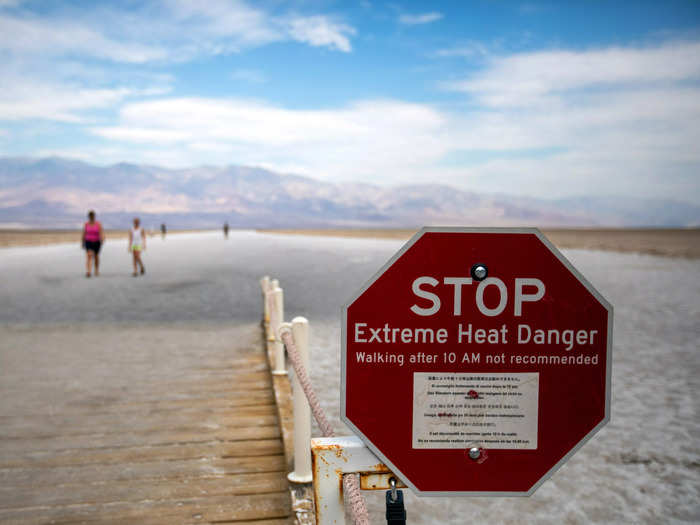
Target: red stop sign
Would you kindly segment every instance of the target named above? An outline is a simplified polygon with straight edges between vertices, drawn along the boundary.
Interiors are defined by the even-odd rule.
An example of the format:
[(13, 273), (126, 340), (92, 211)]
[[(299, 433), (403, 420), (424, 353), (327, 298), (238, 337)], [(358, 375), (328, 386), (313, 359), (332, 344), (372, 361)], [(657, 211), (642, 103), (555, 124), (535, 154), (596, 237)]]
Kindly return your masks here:
[(343, 308), (341, 417), (402, 480), (418, 493), (438, 495), (529, 495), (609, 420), (612, 329), (612, 307), (537, 229), (477, 229), (423, 228)]

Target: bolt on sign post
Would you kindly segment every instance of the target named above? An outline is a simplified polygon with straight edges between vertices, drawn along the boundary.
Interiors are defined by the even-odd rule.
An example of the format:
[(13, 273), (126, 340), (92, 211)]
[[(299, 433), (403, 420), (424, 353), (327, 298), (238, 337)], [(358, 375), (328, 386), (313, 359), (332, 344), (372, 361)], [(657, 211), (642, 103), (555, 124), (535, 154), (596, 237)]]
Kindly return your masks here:
[(489, 229), (423, 228), (343, 307), (341, 415), (344, 422), (415, 492), (425, 495), (472, 495), (477, 496), (530, 495), (609, 420), (611, 387), (612, 307), (537, 229)]

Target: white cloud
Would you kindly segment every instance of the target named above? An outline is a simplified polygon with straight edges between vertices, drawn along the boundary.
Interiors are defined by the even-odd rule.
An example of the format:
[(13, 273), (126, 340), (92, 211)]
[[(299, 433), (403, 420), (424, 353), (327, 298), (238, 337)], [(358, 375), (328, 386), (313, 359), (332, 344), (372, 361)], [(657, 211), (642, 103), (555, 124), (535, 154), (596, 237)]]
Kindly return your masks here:
[(173, 77), (150, 69), (145, 71), (136, 66), (104, 67), (72, 60), (60, 60), (48, 57), (26, 60), (19, 57), (5, 57), (0, 76), (0, 120), (20, 121), (30, 119), (76, 123), (95, 121), (96, 113), (116, 109), (121, 102), (130, 98), (145, 98), (165, 95), (172, 89)]
[(210, 98), (169, 98), (124, 104), (116, 125), (93, 127), (93, 133), (127, 149), (133, 144), (135, 158), (180, 166), (207, 163), (263, 165), (329, 179), (392, 183), (442, 182), (479, 190), (553, 197), (575, 194), (618, 194), (667, 197), (700, 202), (700, 181), (697, 176), (700, 165), (700, 92), (696, 54), (698, 43), (688, 42), (642, 48), (595, 50), (587, 52), (551, 51), (491, 59), (484, 68), (461, 81), (458, 88), (471, 98), (468, 111), (393, 100), (367, 100), (328, 110), (293, 110), (260, 101)]
[(419, 25), (431, 23), (439, 20), (443, 18), (444, 14), (437, 12), (428, 12), (430, 13), (416, 14), (403, 14), (399, 16), (399, 23), (406, 25)]
[(156, 62), (182, 62), (201, 56), (236, 53), (245, 49), (282, 41), (296, 41), (315, 47), (322, 47), (347, 52), (352, 49), (350, 37), (355, 34), (354, 28), (324, 15), (272, 14), (239, 1), (211, 0), (204, 2), (192, 2), (185, 0), (164, 0), (141, 4), (132, 10), (109, 7), (84, 8), (80, 10), (59, 9), (41, 15), (25, 13), (0, 13), (0, 50), (19, 56), (66, 56), (92, 57), (120, 63), (142, 64)]
[(292, 40), (316, 47), (323, 47), (348, 52), (352, 49), (349, 37), (355, 34), (355, 29), (348, 25), (336, 21), (324, 15), (303, 16), (295, 14), (272, 14), (249, 6), (242, 1), (212, 0), (205, 2), (191, 2), (187, 0), (169, 0), (165, 3), (173, 12), (178, 25), (184, 25), (188, 33), (194, 31), (199, 42), (207, 42), (208, 51), (216, 53), (236, 51), (246, 47), (252, 47), (280, 41)]
[(72, 82), (46, 74), (42, 77), (35, 73), (22, 71), (22, 68), (10, 63), (5, 65), (4, 73), (0, 78), (0, 119), (14, 121), (28, 119), (49, 120), (72, 123), (79, 123), (93, 120), (88, 113), (97, 110), (111, 109), (130, 97), (142, 97), (162, 96), (170, 90), (167, 85), (137, 86), (103, 86), (87, 87), (81, 82)]
[(311, 17), (296, 17), (292, 18), (287, 21), (288, 29), (290, 36), (295, 40), (317, 47), (327, 47), (345, 52), (350, 52), (352, 48), (350, 43), (349, 36), (354, 35), (356, 31), (351, 27), (345, 24), (336, 23), (323, 16), (315, 16)]
[(179, 160), (185, 165), (197, 162), (203, 150), (212, 155), (221, 151), (230, 162), (258, 165), (295, 166), (305, 167), (304, 172), (332, 178), (375, 177), (378, 172), (389, 177), (410, 171), (428, 161), (438, 158), (446, 152), (445, 122), (442, 114), (427, 106), (388, 100), (364, 101), (336, 110), (291, 110), (248, 100), (230, 100), (198, 98), (174, 98), (148, 102), (127, 104), (121, 111), (119, 125), (94, 128), (93, 133), (111, 140), (138, 143), (163, 143), (183, 152)]
[[(700, 42), (686, 41), (647, 47), (610, 48), (585, 51), (559, 50), (496, 56), (490, 53), (481, 68), (448, 87), (463, 95), (465, 104), (440, 107), (391, 99), (358, 101), (329, 109), (290, 109), (259, 100), (194, 97), (161, 97), (170, 81), (132, 84), (83, 87), (80, 83), (60, 79), (23, 77), (6, 66), (0, 79), (0, 120), (35, 118), (90, 123), (90, 132), (104, 140), (101, 147), (72, 151), (73, 155), (97, 162), (125, 160), (175, 166), (203, 164), (248, 164), (329, 179), (389, 183), (441, 182), (479, 190), (551, 197), (575, 194), (616, 194), (669, 197), (700, 203), (700, 67)], [(342, 39), (333, 43), (333, 32), (313, 34), (306, 35), (318, 45), (342, 50)], [(93, 111), (119, 107), (117, 118), (95, 122)], [(240, 69), (231, 74), (241, 80), (254, 81), (257, 72)], [(184, 9), (177, 15), (187, 21), (204, 15)], [(232, 23), (223, 23), (219, 31), (229, 31)]]
[(75, 54), (128, 63), (141, 63), (164, 59), (169, 54), (165, 48), (133, 42), (124, 42), (106, 37), (100, 31), (82, 23), (66, 20), (46, 20), (34, 17), (23, 17), (8, 15), (0, 15), (0, 50), (8, 51), (16, 54), (67, 55)]
[(484, 104), (495, 107), (508, 106), (527, 106), (540, 102), (548, 103), (563, 92), (591, 88), (608, 88), (618, 86), (633, 88), (654, 82), (671, 83), (683, 80), (700, 78), (700, 42), (675, 42), (656, 47), (644, 48), (611, 48), (588, 51), (546, 51), (493, 58), (484, 71), (469, 78), (448, 84), (449, 89), (468, 93)]
[[(50, 4), (42, 14), (32, 13), (23, 6), (13, 11), (0, 11), (0, 52), (3, 62), (0, 78), (0, 119), (10, 120), (37, 119), (76, 123), (94, 120), (94, 111), (115, 109), (127, 98), (160, 96), (170, 91), (174, 81), (171, 75), (158, 70), (158, 66), (194, 59), (199, 56), (232, 53), (248, 48), (280, 41), (298, 41), (309, 45), (347, 52), (351, 50), (350, 36), (354, 34), (353, 28), (323, 15), (271, 14), (241, 1), (215, 0), (192, 2), (185, 0), (155, 0), (124, 7), (86, 6), (80, 9)], [(233, 75), (235, 79), (259, 83), (266, 81), (261, 73), (250, 70), (236, 70)], [(98, 59), (109, 63), (97, 63), (92, 59)]]
[(451, 176), (470, 179), (482, 189), (498, 192), (510, 187), (535, 195), (557, 196), (575, 193), (619, 194), (672, 197), (700, 202), (700, 180), (696, 175), (700, 166), (700, 152), (695, 145), (700, 139), (700, 42), (671, 42), (655, 47), (602, 49), (586, 51), (547, 51), (492, 58), (485, 69), (449, 86), (470, 96), (470, 104), (478, 108), (452, 136), (463, 150), (534, 150), (530, 158), (507, 159), (507, 155), (467, 168), (452, 168)]
[(17, 92), (3, 91), (0, 95), (0, 119), (8, 120), (39, 119), (78, 123), (86, 121), (84, 117), (79, 114), (84, 110), (111, 107), (132, 93), (126, 88), (108, 89), (71, 89), (66, 86), (46, 85), (25, 86), (24, 90)]

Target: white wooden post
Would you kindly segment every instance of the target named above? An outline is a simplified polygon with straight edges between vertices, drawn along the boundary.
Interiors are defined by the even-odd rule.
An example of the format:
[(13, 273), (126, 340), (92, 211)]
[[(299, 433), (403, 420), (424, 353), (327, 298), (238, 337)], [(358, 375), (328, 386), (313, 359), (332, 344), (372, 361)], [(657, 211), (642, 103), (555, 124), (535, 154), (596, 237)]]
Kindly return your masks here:
[(268, 318), (265, 324), (265, 336), (268, 343), (270, 344), (274, 342), (274, 338), (271, 327), (272, 321), (271, 323), (273, 313), (272, 310), (273, 310), (272, 299), (273, 291), (272, 289), (268, 289), (265, 295), (265, 301), (268, 306), (268, 310), (267, 314)]
[[(273, 369), (272, 373), (275, 375), (282, 375), (287, 374), (284, 351), (284, 347), (279, 336), (279, 329), (284, 320), (284, 311), (283, 290), (278, 286), (271, 290), (272, 298), (272, 308), (275, 311), (271, 312), (270, 334), (272, 338), (273, 352)], [(272, 283), (278, 282), (277, 280), (273, 280)]]
[[(293, 374), (292, 382), (293, 392), (294, 450), (294, 471), (288, 474), (289, 481), (299, 483), (308, 483), (312, 481), (311, 462), (311, 413), (308, 401), (296, 374)], [(308, 372), (310, 368), (309, 347), (309, 323), (305, 317), (297, 317), (292, 320), (291, 327), (293, 338), (303, 366)]]
[(270, 278), (266, 275), (260, 279), (260, 283), (263, 297), (263, 309), (264, 315), (263, 319), (265, 323), (269, 323), (270, 319), (269, 314), (269, 307), (267, 293), (270, 288)]
[(275, 339), (274, 333), (272, 330), (271, 322), (273, 313), (272, 311), (273, 307), (274, 309), (272, 296), (274, 289), (279, 288), (279, 281), (276, 279), (271, 279), (268, 286), (268, 290), (269, 296), (266, 296), (266, 302), (268, 306), (268, 323), (267, 338), (268, 342), (273, 343)]

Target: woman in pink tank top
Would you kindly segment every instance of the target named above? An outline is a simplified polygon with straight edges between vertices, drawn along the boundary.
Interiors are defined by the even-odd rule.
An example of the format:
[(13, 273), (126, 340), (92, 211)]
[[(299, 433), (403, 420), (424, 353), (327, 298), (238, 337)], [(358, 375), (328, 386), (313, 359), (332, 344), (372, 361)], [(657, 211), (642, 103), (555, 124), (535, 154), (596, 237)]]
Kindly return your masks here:
[(94, 272), (95, 276), (99, 276), (99, 253), (101, 245), (104, 241), (104, 234), (101, 224), (95, 220), (95, 212), (91, 209), (88, 213), (88, 221), (84, 225), (82, 237), (82, 243), (83, 247), (86, 251), (86, 277), (91, 277), (91, 272), (94, 262)]

